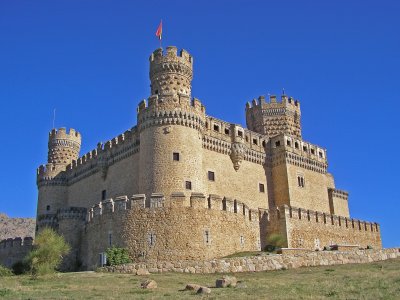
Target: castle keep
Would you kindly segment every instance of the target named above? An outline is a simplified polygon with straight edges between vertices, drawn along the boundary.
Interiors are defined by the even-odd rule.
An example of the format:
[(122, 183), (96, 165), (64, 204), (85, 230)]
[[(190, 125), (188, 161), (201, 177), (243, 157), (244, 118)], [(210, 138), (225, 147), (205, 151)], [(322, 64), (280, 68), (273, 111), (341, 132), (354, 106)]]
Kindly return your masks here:
[(247, 128), (209, 116), (200, 100), (191, 96), (191, 84), (193, 73), (193, 57), (183, 49), (178, 53), (176, 47), (167, 47), (165, 51), (158, 49), (150, 55), (151, 96), (139, 103), (137, 110), (137, 125), (105, 143), (99, 143), (94, 150), (79, 157), (82, 136), (73, 129), (53, 129), (49, 135), (47, 164), (39, 167), (37, 173), (38, 196), (37, 219), (37, 231), (49, 225), (64, 236), (73, 249), (65, 263), (67, 269), (81, 264), (85, 269), (92, 269), (102, 264), (104, 250), (113, 245), (127, 248), (133, 260), (138, 262), (149, 260), (202, 260), (225, 256), (237, 252), (259, 250), (265, 246), (269, 234), (278, 233), (286, 238), (286, 247), (294, 248), (321, 249), (325, 246), (335, 244), (350, 244), (365, 248), (369, 246), (381, 248), (379, 224), (350, 219), (347, 192), (335, 188), (333, 176), (327, 172), (327, 157), (325, 148), (302, 140), (300, 102), (283, 94), (279, 100), (274, 95), (266, 99), (262, 96), (245, 105)]

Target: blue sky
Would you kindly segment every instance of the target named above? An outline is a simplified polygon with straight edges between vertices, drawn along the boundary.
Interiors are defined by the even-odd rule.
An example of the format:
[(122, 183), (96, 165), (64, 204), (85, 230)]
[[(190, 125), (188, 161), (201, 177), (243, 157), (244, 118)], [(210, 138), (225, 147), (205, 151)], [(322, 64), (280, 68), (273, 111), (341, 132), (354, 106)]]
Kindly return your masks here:
[(245, 124), (244, 106), (247, 101), (267, 93), (280, 95), (283, 87), (288, 95), (301, 100), (303, 139), (328, 148), (329, 171), (334, 175), (337, 188), (350, 191), (350, 213), (355, 218), (380, 222), (384, 247), (400, 246), (398, 215), (400, 197), (398, 192), (400, 164), (396, 154), (400, 145), (399, 133), (400, 57), (400, 1), (323, 1), (144, 1), (64, 0), (10, 1), (2, 0), (0, 6), (0, 123), (3, 142), (0, 148), (2, 160), (0, 211), (14, 217), (35, 215), (37, 197), (36, 168), (47, 160), (47, 135), (52, 126), (53, 108), (57, 109), (55, 127), (72, 127), (80, 131), (83, 137), (82, 154), (92, 149), (100, 141), (106, 141), (136, 124), (136, 107), (140, 100), (149, 96), (148, 57), (159, 44), (154, 34), (161, 17), (164, 24), (163, 44), (187, 49), (194, 57), (193, 96), (202, 100), (208, 114), (235, 123)]

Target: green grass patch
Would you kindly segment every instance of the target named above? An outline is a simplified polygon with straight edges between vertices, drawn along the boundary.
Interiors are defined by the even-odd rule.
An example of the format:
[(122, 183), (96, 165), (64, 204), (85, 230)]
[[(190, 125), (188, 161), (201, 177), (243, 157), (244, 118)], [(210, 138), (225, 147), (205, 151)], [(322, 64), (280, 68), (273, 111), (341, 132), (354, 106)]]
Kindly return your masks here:
[[(286, 270), (232, 274), (247, 288), (230, 288), (220, 289), (214, 288), (216, 279), (221, 277), (221, 274), (198, 274), (176, 273), (153, 274), (142, 277), (129, 274), (105, 273), (60, 273), (53, 275), (38, 276), (35, 280), (27, 275), (4, 277), (0, 278), (0, 299), (166, 299), (201, 299), (202, 295), (197, 297), (193, 291), (184, 291), (186, 284), (191, 283), (212, 287), (211, 295), (202, 296), (209, 299), (349, 299), (397, 299), (400, 291), (400, 258), (376, 263), (313, 267)], [(140, 283), (147, 279), (152, 279), (157, 282), (158, 288), (153, 290), (145, 290), (140, 287)]]

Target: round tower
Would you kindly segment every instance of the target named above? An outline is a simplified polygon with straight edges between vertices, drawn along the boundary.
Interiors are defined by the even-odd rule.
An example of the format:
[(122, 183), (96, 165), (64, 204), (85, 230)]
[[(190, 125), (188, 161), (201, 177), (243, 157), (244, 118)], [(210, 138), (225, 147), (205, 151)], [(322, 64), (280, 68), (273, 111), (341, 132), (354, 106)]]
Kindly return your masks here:
[(66, 128), (59, 128), (58, 130), (54, 129), (49, 132), (48, 149), (48, 159), (47, 164), (39, 167), (37, 173), (38, 197), (38, 205), (37, 209), (38, 225), (40, 225), (40, 221), (41, 219), (44, 226), (46, 222), (51, 223), (51, 216), (55, 214), (58, 209), (67, 206), (67, 186), (65, 174), (66, 166), (72, 163), (73, 160), (78, 160), (81, 142), (81, 137), (80, 133), (71, 128), (68, 133)]
[(202, 134), (205, 123), (205, 108), (198, 99), (190, 99), (193, 59), (187, 51), (182, 50), (177, 54), (177, 47), (166, 47), (166, 52), (159, 48), (150, 55), (150, 67), (151, 95), (148, 99), (148, 103), (142, 101), (138, 108), (138, 129), (140, 133), (140, 156), (139, 191), (149, 198), (152, 193), (161, 193), (168, 197), (174, 192), (204, 192), (203, 184), (204, 176), (202, 169), (203, 154), (202, 149)]
[(150, 57), (150, 69), (151, 91), (151, 95), (180, 95), (178, 94), (186, 95), (190, 100), (191, 94), (191, 83), (193, 76), (193, 59), (187, 51), (183, 50), (177, 56), (177, 48), (173, 46), (166, 47), (166, 54), (163, 56), (163, 50), (160, 48), (153, 52), (153, 53)]
[(81, 137), (80, 133), (71, 128), (68, 134), (66, 131), (66, 128), (61, 128), (57, 130), (53, 129), (49, 134), (48, 149), (48, 163), (55, 164), (59, 164), (66, 165), (72, 162), (72, 160), (78, 160), (81, 143)]

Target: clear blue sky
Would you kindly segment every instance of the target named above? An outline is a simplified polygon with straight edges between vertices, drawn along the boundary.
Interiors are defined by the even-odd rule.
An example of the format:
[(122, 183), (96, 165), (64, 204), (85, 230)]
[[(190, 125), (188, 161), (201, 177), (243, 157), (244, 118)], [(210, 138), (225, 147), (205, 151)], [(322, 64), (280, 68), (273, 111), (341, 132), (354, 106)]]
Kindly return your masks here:
[(204, 102), (208, 114), (232, 122), (245, 124), (244, 107), (246, 102), (263, 94), (280, 94), (282, 90), (301, 101), (303, 138), (328, 149), (329, 171), (335, 176), (337, 188), (350, 191), (350, 212), (354, 218), (380, 222), (384, 246), (400, 246), (398, 218), (400, 196), (398, 192), (400, 165), (397, 153), (400, 146), (399, 124), (400, 66), (400, 1), (305, 1), (195, 1), (144, 1), (62, 0), (10, 1), (2, 0), (0, 4), (0, 122), (2, 138), (1, 154), (2, 162), (0, 211), (15, 216), (35, 216), (37, 196), (35, 179), (37, 166), (46, 162), (48, 132), (52, 126), (53, 107), (57, 109), (56, 127), (63, 126), (77, 128), (83, 135), (82, 154), (94, 148), (97, 142), (106, 141), (136, 124), (136, 106), (140, 100), (149, 96), (148, 57), (159, 44), (154, 34), (161, 17), (164, 24), (164, 45), (174, 45), (188, 50), (194, 57), (193, 95)]

